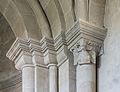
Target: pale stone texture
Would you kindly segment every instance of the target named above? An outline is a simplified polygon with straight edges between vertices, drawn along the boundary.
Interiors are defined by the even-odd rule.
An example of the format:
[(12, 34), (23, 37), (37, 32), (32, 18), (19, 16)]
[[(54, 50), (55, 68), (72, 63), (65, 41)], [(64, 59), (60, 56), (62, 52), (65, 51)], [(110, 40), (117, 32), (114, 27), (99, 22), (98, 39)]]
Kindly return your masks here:
[(93, 64), (94, 65), (78, 65), (76, 70), (77, 74), (77, 80), (76, 81), (78, 86), (77, 87), (77, 92), (96, 92), (96, 68), (94, 67), (97, 67)]
[(0, 92), (22, 92), (22, 83), (20, 83), (15, 85), (11, 87), (10, 87), (0, 90)]
[(48, 92), (49, 88), (49, 80), (48, 75), (49, 77), (48, 73), (48, 69), (40, 67), (36, 67), (35, 70), (35, 81), (36, 79), (35, 84), (35, 92), (40, 92), (38, 91), (44, 92)]
[(30, 66), (27, 66), (23, 68), (22, 71), (22, 88), (23, 88), (22, 92), (34, 92), (35, 88), (34, 80), (35, 82), (34, 78), (35, 80), (34, 75), (34, 67)]
[[(120, 78), (119, 70), (120, 65), (119, 60), (120, 60), (119, 55), (119, 50), (120, 44), (119, 39), (120, 35), (119, 28), (120, 20), (119, 16), (120, 14), (119, 10), (120, 6), (120, 0), (107, 0), (106, 5), (105, 20), (105, 24), (104, 19), (105, 0), (0, 0), (0, 12), (4, 15), (0, 15), (0, 92), (77, 92), (96, 92), (96, 68), (95, 70), (96, 64), (96, 54), (99, 54), (93, 52), (90, 47), (85, 53), (79, 54), (83, 51), (79, 50), (77, 51), (79, 52), (74, 54), (74, 58), (70, 50), (71, 46), (77, 43), (82, 38), (88, 39), (89, 45), (94, 45), (100, 49), (104, 40), (106, 32), (104, 32), (104, 24), (107, 29), (108, 27), (108, 33), (107, 37), (105, 41), (105, 48), (104, 53), (101, 59), (101, 65), (99, 68), (99, 73), (98, 77), (99, 77), (98, 87), (100, 92), (119, 92), (120, 81), (119, 76)], [(4, 56), (14, 41), (18, 37), (22, 38), (22, 40), (16, 42), (10, 51), (9, 55), (11, 59), (15, 64), (15, 65), (9, 60)], [(20, 72), (16, 71), (15, 67), (22, 72), (22, 81), (19, 77)], [(8, 22), (5, 21), (4, 16)], [(77, 17), (77, 22), (75, 21)], [(29, 56), (24, 56), (27, 54)], [(42, 43), (41, 38), (43, 41)]]
[(56, 78), (58, 78), (57, 74), (58, 76), (57, 65), (56, 64), (54, 65), (55, 64), (49, 66), (49, 92), (57, 92), (58, 90), (58, 85), (57, 82), (58, 84), (58, 79)]
[(107, 0), (75, 0), (76, 2), (76, 14), (77, 18), (79, 18), (85, 21), (89, 21), (88, 22), (97, 26), (103, 27), (104, 25), (104, 19), (105, 5), (105, 1)]
[(75, 71), (75, 67), (71, 64), (74, 64), (70, 61), (68, 60), (64, 62), (59, 68), (59, 92), (72, 92), (76, 91), (76, 84), (75, 86), (76, 80), (75, 75), (76, 75)]
[(106, 4), (105, 22), (105, 27), (108, 28), (108, 33), (104, 43), (104, 53), (102, 57), (101, 58), (101, 64), (99, 70), (99, 85), (98, 89), (99, 87), (99, 92), (120, 92), (120, 51), (119, 53), (120, 47), (120, 16), (119, 18), (120, 14), (120, 0), (105, 0), (107, 1)]
[(15, 39), (15, 37), (9, 25), (5, 19), (1, 14), (0, 16), (0, 76), (1, 74), (0, 79), (1, 81), (4, 80), (8, 79), (6, 78), (11, 78), (11, 76), (14, 76), (16, 71), (16, 70), (13, 63), (11, 62), (10, 61), (7, 57), (6, 59), (6, 54), (8, 50), (14, 41)]
[(14, 65), (6, 56), (6, 54), (8, 50), (11, 46), (13, 43), (15, 39), (15, 36), (10, 26), (6, 20), (3, 16), (3, 15), (0, 14), (0, 92), (21, 92), (21, 82), (17, 76), (19, 76), (19, 72), (16, 70)]
[(90, 2), (89, 6), (90, 10), (89, 8), (89, 22), (98, 26), (103, 27), (104, 25), (104, 20), (105, 8), (105, 4), (106, 0), (89, 0), (89, 4)]

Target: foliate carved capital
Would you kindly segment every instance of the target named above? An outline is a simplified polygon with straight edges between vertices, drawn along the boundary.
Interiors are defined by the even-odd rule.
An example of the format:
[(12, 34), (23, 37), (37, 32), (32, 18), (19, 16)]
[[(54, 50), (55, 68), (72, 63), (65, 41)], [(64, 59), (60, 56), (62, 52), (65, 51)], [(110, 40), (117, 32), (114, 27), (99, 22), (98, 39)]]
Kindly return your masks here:
[(82, 38), (70, 49), (74, 56), (74, 65), (81, 65), (88, 64), (93, 63), (91, 64), (96, 64), (96, 57), (98, 54), (100, 50), (101, 46), (102, 45), (98, 43), (87, 39)]
[(72, 53), (73, 51), (74, 59), (74, 64), (76, 65), (91, 64), (89, 63), (95, 64), (96, 62), (96, 57), (99, 53), (100, 55), (100, 50), (103, 44), (105, 37), (106, 37), (107, 29), (103, 28), (101, 28), (99, 27), (84, 21), (80, 20), (78, 20), (72, 28), (65, 33), (66, 37), (66, 40), (68, 48), (69, 49), (70, 49)]

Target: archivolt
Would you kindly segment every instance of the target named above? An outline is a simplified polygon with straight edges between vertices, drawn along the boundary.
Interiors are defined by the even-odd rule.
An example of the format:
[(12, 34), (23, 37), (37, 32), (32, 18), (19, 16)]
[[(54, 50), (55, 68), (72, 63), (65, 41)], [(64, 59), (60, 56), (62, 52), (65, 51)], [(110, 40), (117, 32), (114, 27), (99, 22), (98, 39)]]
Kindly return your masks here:
[[(71, 12), (72, 8), (68, 5), (73, 6), (68, 2), (70, 4), (66, 5), (64, 5), (63, 1), (67, 4), (67, 0), (43, 0), (39, 0), (40, 4), (39, 5), (38, 0), (1, 0), (0, 3), (0, 11), (6, 19), (10, 25), (12, 29), (15, 34), (16, 37), (21, 37), (26, 39), (31, 38), (40, 40), (43, 36), (49, 37), (51, 38), (53, 34), (54, 37), (58, 35), (62, 31), (68, 30), (68, 28), (73, 24), (70, 24), (74, 22), (74, 19)], [(71, 2), (73, 0), (69, 1)], [(68, 10), (68, 12), (65, 11)]]
[(12, 1), (8, 0), (1, 0), (0, 3), (0, 11), (6, 19), (10, 25), (16, 37), (28, 38), (27, 31), (25, 30), (27, 30), (23, 21), (22, 16), (21, 16), (19, 11), (18, 10), (16, 6)]
[(39, 1), (41, 4), (46, 14), (50, 24), (52, 31), (54, 37), (61, 33), (61, 31), (65, 31), (69, 29), (73, 24), (74, 22), (74, 18), (72, 3), (73, 3), (72, 0), (39, 0)]
[(48, 1), (44, 0), (39, 0), (40, 3), (43, 8), (44, 11), (47, 17), (50, 24), (53, 36), (54, 37), (61, 32), (61, 31), (66, 30), (65, 21), (63, 11), (60, 4), (58, 0), (46, 0)]
[[(10, 25), (16, 37), (20, 37), (26, 39), (31, 38), (35, 39), (40, 40), (44, 35), (48, 37), (51, 37), (51, 34), (49, 30), (50, 29), (45, 17), (37, 1), (38, 0), (13, 0), (15, 1), (9, 0), (1, 0), (0, 3), (0, 11), (6, 19)], [(46, 33), (48, 34), (45, 34)]]

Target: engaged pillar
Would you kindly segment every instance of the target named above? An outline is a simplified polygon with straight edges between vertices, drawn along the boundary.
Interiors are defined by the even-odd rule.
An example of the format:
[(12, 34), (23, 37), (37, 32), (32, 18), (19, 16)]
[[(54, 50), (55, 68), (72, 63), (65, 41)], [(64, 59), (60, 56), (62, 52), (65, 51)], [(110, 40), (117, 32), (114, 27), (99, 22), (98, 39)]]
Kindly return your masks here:
[(58, 92), (58, 76), (57, 73), (58, 75), (57, 66), (56, 51), (55, 50), (54, 43), (53, 39), (48, 38), (50, 39), (46, 38), (45, 36), (41, 41), (43, 51), (44, 57), (44, 61), (47, 66), (49, 70), (49, 92)]
[[(8, 50), (7, 56), (10, 60), (14, 62), (15, 64), (16, 69), (22, 71), (22, 92), (47, 92), (45, 88), (45, 86), (48, 86), (44, 83), (48, 83), (47, 82), (43, 76), (47, 77), (46, 72), (47, 68), (46, 70), (41, 67), (45, 67), (43, 58), (41, 52), (42, 52), (41, 49), (40, 42), (38, 41), (29, 39), (29, 40), (20, 39), (16, 39), (16, 40), (13, 44), (9, 51)], [(43, 73), (44, 75), (41, 74)]]
[[(74, 65), (76, 65), (76, 78), (77, 92), (96, 92), (96, 60), (97, 46), (93, 43), (83, 39), (80, 39), (79, 43), (75, 44), (73, 48), (71, 49), (73, 53), (74, 57)], [(89, 45), (90, 44), (92, 45)]]
[(49, 64), (48, 68), (49, 66), (49, 92), (57, 92), (57, 84), (58, 86), (57, 82), (58, 80), (57, 77), (58, 79), (57, 72), (57, 65), (55, 64)]
[(35, 89), (34, 84), (34, 80), (35, 82), (34, 77), (34, 66), (28, 66), (30, 65), (26, 66), (22, 69), (22, 85), (23, 91), (21, 92), (34, 92)]
[(77, 92), (96, 92), (97, 88), (96, 87), (97, 80), (96, 68), (96, 63), (99, 62), (96, 58), (100, 55), (101, 49), (103, 45), (104, 39), (105, 39), (107, 30), (105, 28), (101, 28), (84, 21), (80, 20), (78, 20), (71, 30), (70, 30), (65, 34), (66, 36), (66, 40), (68, 47), (73, 54), (74, 58), (74, 64), (76, 67), (76, 88)]

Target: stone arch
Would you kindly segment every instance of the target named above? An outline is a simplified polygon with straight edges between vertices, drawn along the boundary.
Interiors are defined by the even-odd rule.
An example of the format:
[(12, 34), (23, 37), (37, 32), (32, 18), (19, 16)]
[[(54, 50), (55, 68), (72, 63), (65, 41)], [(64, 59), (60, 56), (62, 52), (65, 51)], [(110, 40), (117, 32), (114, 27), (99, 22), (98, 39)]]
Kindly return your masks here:
[(0, 5), (0, 11), (3, 16), (4, 16), (10, 25), (16, 37), (28, 38), (26, 29), (23, 21), (21, 16), (18, 11), (14, 3), (12, 2), (9, 1), (11, 0), (1, 0)]
[(52, 30), (53, 37), (54, 37), (61, 33), (61, 31), (67, 30), (66, 29), (66, 25), (64, 17), (64, 15), (60, 2), (57, 0), (46, 0), (48, 1), (44, 0), (39, 0), (40, 4), (44, 11), (46, 16), (47, 16), (48, 20), (50, 24), (50, 26)]
[(31, 7), (31, 8), (33, 11), (37, 20), (38, 24), (42, 34), (42, 36), (44, 36), (48, 38), (52, 38), (52, 31), (46, 16), (38, 0), (27, 0), (27, 1)]
[(73, 5), (73, 1), (71, 0), (39, 0), (40, 3), (47, 17), (51, 27), (53, 35), (53, 37), (55, 37), (61, 33), (61, 31), (66, 31), (70, 29), (73, 25), (75, 22), (74, 18), (75, 16), (74, 17)]
[[(3, 91), (1, 92), (5, 91), (10, 92), (6, 89), (10, 86), (10, 87), (13, 86), (11, 87), (18, 85), (22, 82), (21, 81), (20, 73), (19, 70), (18, 72), (16, 68), (15, 70), (15, 66), (14, 63), (9, 60), (6, 56), (6, 52), (7, 53), (9, 49), (12, 45), (16, 38), (10, 26), (7, 21), (1, 13), (0, 14), (0, 76), (1, 74), (0, 79), (0, 91)], [(11, 84), (15, 83), (16, 78), (19, 79), (20, 79), (20, 81), (17, 82), (16, 85), (15, 84), (13, 85)]]
[[(30, 5), (32, 4), (29, 0), (1, 0), (0, 5), (0, 11), (6, 19), (10, 25), (16, 37), (18, 37), (26, 39), (30, 38), (40, 40), (44, 34), (45, 33), (41, 32), (45, 27), (47, 29), (43, 30), (47, 33), (48, 33), (47, 36), (51, 36), (49, 35), (50, 33), (46, 32), (47, 30), (48, 32), (49, 28), (46, 21), (44, 20), (46, 19), (42, 17), (44, 17), (40, 11), (40, 9), (37, 9), (36, 11), (35, 8), (39, 6), (37, 5), (34, 6), (36, 7), (33, 7), (34, 4), (38, 4), (35, 2), (33, 2), (33, 5)], [(41, 25), (45, 25), (44, 28), (41, 28), (40, 23), (41, 23), (43, 22), (45, 23)], [(37, 17), (41, 14), (41, 20), (37, 20), (40, 19), (40, 17)], [(38, 10), (39, 10), (38, 12), (40, 13), (37, 13), (37, 10)]]
[(66, 30), (69, 30), (72, 25), (73, 27), (73, 25), (75, 21), (75, 16), (74, 12), (76, 11), (74, 11), (75, 5), (75, 1), (73, 0), (58, 0), (61, 6), (63, 14), (64, 14), (64, 18), (65, 22)]

